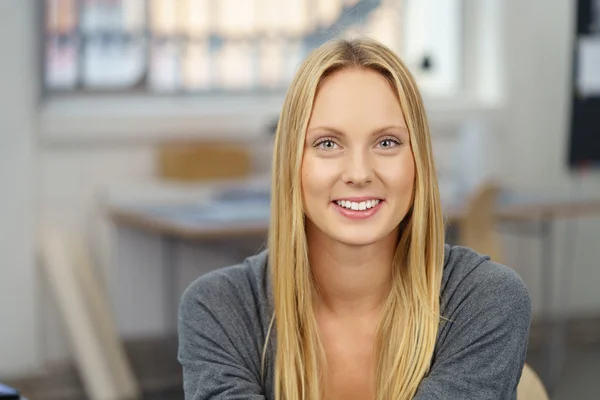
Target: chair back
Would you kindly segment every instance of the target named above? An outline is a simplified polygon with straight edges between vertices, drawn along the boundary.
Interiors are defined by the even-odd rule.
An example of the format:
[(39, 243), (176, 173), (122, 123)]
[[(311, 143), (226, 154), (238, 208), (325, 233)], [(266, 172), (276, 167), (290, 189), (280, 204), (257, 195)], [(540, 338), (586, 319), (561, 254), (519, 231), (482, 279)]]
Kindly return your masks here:
[(549, 400), (549, 397), (545, 388), (539, 377), (531, 367), (527, 364), (525, 364), (517, 389), (517, 400)]
[(492, 182), (484, 182), (467, 201), (466, 211), (464, 216), (459, 223), (459, 244), (471, 248), (479, 253), (489, 255), (492, 261), (504, 263), (499, 239), (495, 229), (496, 225), (496, 219), (494, 213), (496, 202), (499, 192), (499, 187)]

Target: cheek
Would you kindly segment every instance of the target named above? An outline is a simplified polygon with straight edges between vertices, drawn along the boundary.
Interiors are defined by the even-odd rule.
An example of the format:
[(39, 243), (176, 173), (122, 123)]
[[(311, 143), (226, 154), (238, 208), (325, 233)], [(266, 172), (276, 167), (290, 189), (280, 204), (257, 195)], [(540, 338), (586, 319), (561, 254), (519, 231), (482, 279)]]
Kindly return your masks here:
[(332, 194), (332, 190), (336, 183), (338, 174), (335, 164), (332, 160), (325, 160), (308, 156), (303, 161), (302, 166), (301, 181), (303, 200), (305, 204), (310, 204), (316, 202), (328, 201)]
[(311, 220), (315, 217), (315, 213), (319, 209), (316, 206), (319, 197), (319, 193), (321, 193), (318, 176), (315, 170), (314, 162), (305, 159), (302, 164), (301, 175), (302, 205), (304, 214)]
[(393, 188), (395, 192), (402, 196), (411, 196), (414, 184), (415, 174), (415, 169), (413, 157), (403, 157), (399, 164), (397, 161), (393, 167), (386, 168), (384, 173), (385, 179), (388, 185)]
[(303, 161), (302, 168), (302, 178), (304, 189), (307, 193), (313, 192), (320, 192), (326, 184), (326, 169), (325, 169), (322, 161), (314, 157), (307, 156)]
[(301, 184), (303, 193), (307, 191), (310, 187), (312, 183), (311, 181), (313, 175), (311, 169), (311, 163), (305, 158), (304, 157), (302, 162), (301, 169)]
[(301, 174), (301, 182), (302, 194), (304, 203), (310, 203), (311, 201), (319, 191), (318, 175), (315, 170), (314, 162), (308, 158), (303, 159)]

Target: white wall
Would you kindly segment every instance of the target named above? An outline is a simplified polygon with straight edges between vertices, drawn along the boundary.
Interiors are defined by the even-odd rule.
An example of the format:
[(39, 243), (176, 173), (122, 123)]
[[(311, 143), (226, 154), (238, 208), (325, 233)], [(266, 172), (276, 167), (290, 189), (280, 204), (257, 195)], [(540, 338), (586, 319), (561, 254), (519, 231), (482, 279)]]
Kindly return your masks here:
[[(115, 231), (103, 218), (98, 205), (98, 188), (147, 179), (153, 175), (153, 147), (138, 140), (125, 146), (82, 142), (75, 144), (42, 141), (36, 152), (37, 166), (32, 159), (34, 128), (31, 121), (35, 115), (31, 95), (31, 82), (35, 75), (27, 54), (22, 52), (3, 35), (1, 49), (8, 49), (12, 56), (1, 68), (0, 88), (9, 88), (17, 97), (0, 97), (0, 164), (0, 184), (13, 190), (7, 197), (17, 208), (0, 209), (0, 234), (11, 239), (0, 241), (3, 267), (6, 258), (11, 272), (25, 293), (32, 295), (36, 290), (32, 251), (33, 245), (31, 226), (22, 221), (31, 223), (34, 191), (38, 199), (38, 218), (41, 223), (59, 223), (74, 227), (86, 235), (96, 250), (95, 256), (111, 291), (120, 332), (127, 336), (144, 336), (164, 333), (171, 324), (163, 318), (162, 256), (159, 238), (126, 230)], [(573, 15), (570, 3), (562, 0), (507, 0), (503, 2), (505, 8), (503, 69), (506, 76), (507, 103), (499, 112), (488, 114), (496, 136), (493, 156), (500, 161), (496, 172), (510, 186), (524, 190), (555, 190), (568, 192), (572, 182), (565, 168), (567, 123), (567, 83), (570, 67), (570, 41)], [(47, 297), (42, 298), (42, 316), (36, 318), (32, 298), (27, 297), (16, 307), (7, 308), (4, 304), (13, 304), (15, 285), (10, 284), (12, 292), (0, 291), (0, 313), (9, 317), (11, 329), (0, 334), (0, 349), (17, 349), (21, 360), (28, 360), (13, 370), (0, 356), (0, 371), (17, 372), (36, 365), (36, 335), (43, 337), (41, 355), (48, 360), (62, 360), (68, 351), (54, 307)], [(600, 233), (600, 217), (579, 222), (577, 249), (574, 262), (577, 268), (569, 310), (578, 314), (600, 312), (600, 296), (596, 289), (600, 276), (597, 260), (600, 255), (597, 244)], [(260, 243), (234, 243), (241, 251), (235, 256), (220, 250), (226, 247), (181, 245), (179, 255), (179, 290), (195, 276), (209, 269), (238, 261), (242, 252), (252, 252)], [(538, 243), (534, 240), (523, 240), (507, 237), (509, 261), (526, 279), (534, 297), (534, 305), (539, 309)], [(2, 2), (0, 31), (29, 38), (24, 20), (31, 1), (21, 2)], [(600, 196), (600, 177), (596, 173), (582, 183), (583, 189)], [(561, 253), (563, 238), (560, 234), (555, 251)], [(33, 172), (38, 175), (35, 187), (30, 186)], [(440, 150), (441, 140), (433, 139)], [(8, 174), (6, 164), (15, 172)], [(256, 132), (259, 128), (251, 125), (250, 130)]]
[(35, 127), (33, 123), (35, 115), (35, 69), (32, 0), (0, 1), (0, 376), (16, 374), (33, 369), (40, 363), (39, 348), (40, 327), (37, 311), (37, 287), (34, 260), (34, 195), (36, 191), (34, 184), (35, 167), (34, 163)]

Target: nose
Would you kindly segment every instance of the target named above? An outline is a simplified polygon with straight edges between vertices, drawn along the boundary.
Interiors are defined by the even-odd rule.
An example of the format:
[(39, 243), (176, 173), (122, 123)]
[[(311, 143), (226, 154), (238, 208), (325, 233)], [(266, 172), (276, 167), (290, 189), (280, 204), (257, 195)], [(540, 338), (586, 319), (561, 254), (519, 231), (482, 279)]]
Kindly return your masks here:
[(369, 155), (362, 151), (357, 149), (346, 156), (346, 161), (344, 164), (344, 170), (342, 176), (343, 181), (348, 184), (361, 185), (365, 185), (371, 182), (373, 178), (373, 169)]

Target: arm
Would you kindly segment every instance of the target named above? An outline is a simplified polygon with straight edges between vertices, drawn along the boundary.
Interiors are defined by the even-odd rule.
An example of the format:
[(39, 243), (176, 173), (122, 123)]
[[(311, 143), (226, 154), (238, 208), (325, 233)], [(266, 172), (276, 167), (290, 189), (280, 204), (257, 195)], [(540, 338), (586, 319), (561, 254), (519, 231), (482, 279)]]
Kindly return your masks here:
[[(247, 332), (244, 325), (236, 315), (236, 311), (229, 306), (231, 298), (224, 292), (219, 293), (218, 286), (211, 288), (204, 284), (205, 290), (200, 290), (197, 285), (193, 285), (183, 294), (179, 314), (179, 350), (178, 357), (183, 369), (185, 400), (240, 399), (264, 400), (260, 379), (254, 368), (250, 367), (254, 364), (252, 352), (245, 342), (252, 343), (251, 332)], [(236, 318), (239, 325), (234, 325)]]
[(518, 275), (506, 267), (487, 261), (480, 271), (465, 278), (450, 300), (447, 308), (449, 312), (447, 316), (452, 322), (446, 322), (441, 331), (441, 339), (429, 374), (421, 383), (415, 399), (420, 400), (449, 399), (507, 400), (516, 399), (516, 390), (525, 361), (531, 315), (530, 299), (524, 284)]

